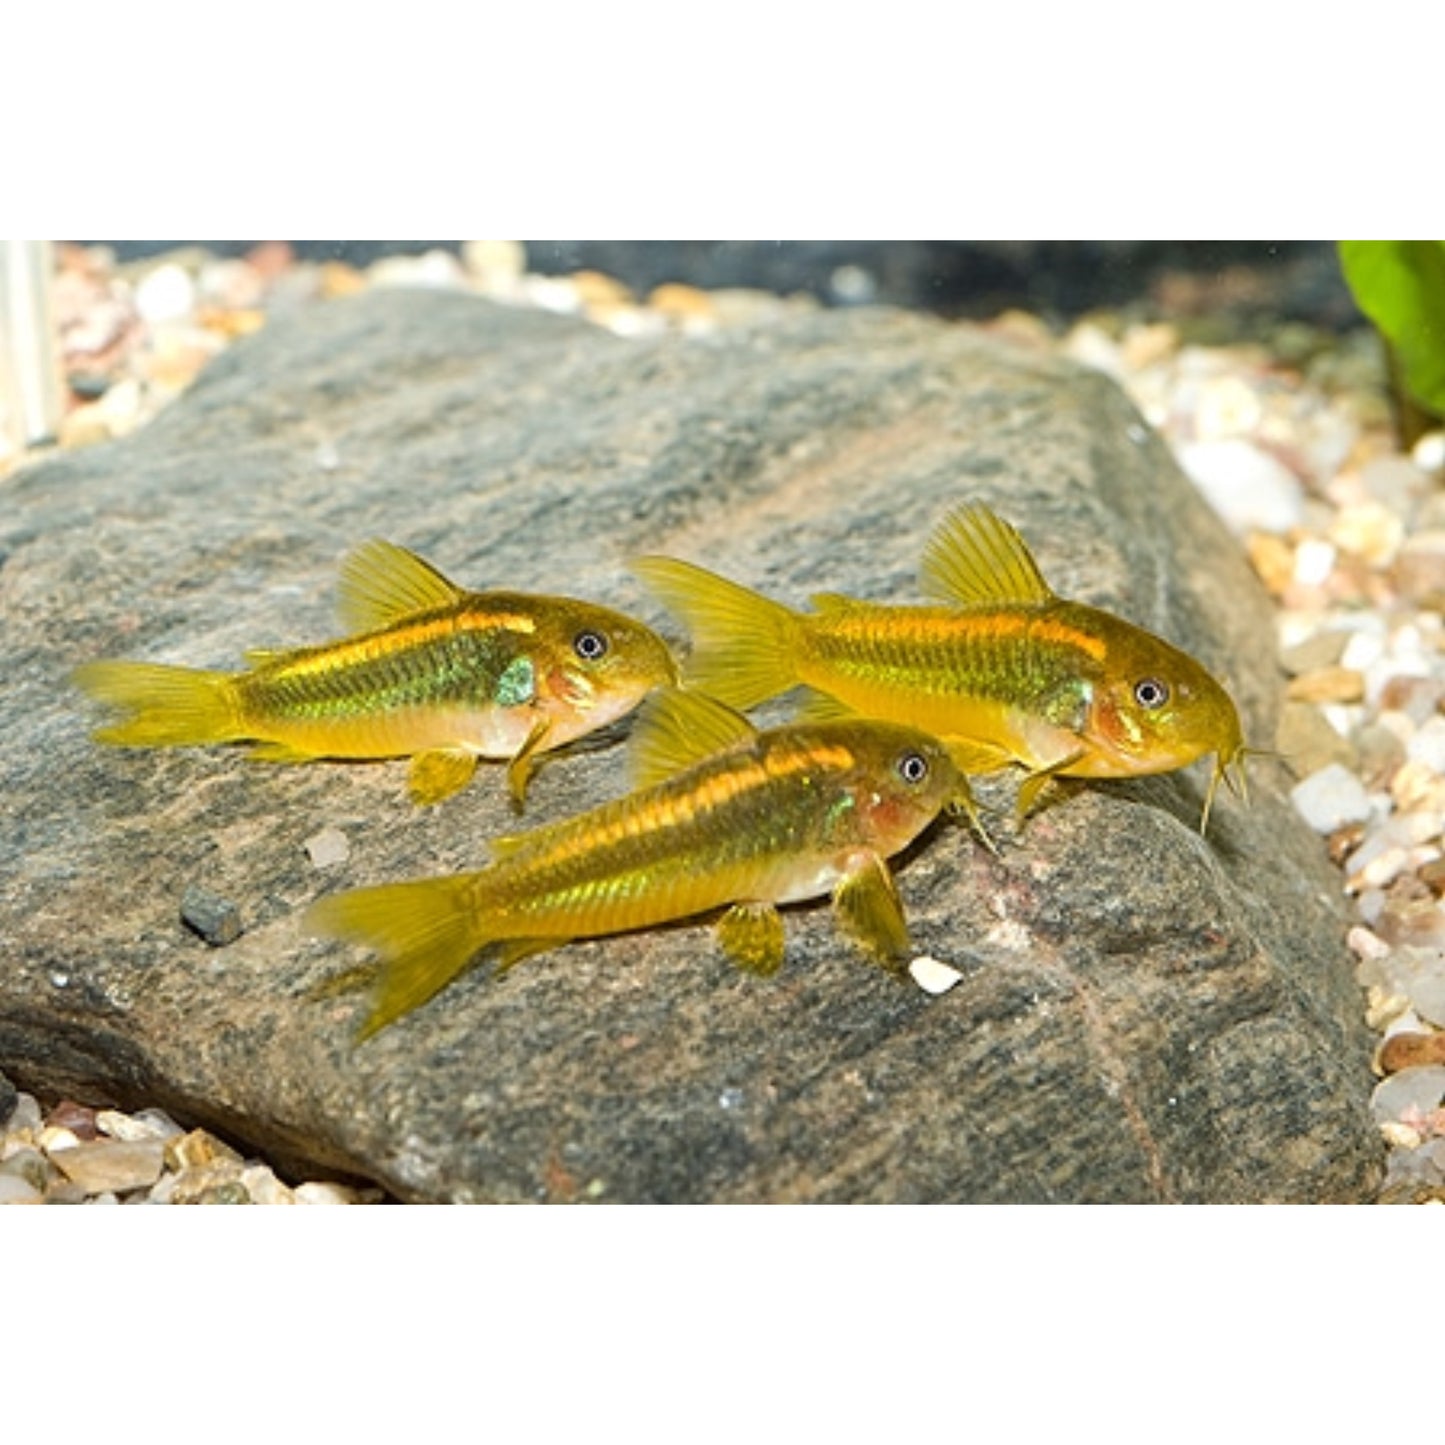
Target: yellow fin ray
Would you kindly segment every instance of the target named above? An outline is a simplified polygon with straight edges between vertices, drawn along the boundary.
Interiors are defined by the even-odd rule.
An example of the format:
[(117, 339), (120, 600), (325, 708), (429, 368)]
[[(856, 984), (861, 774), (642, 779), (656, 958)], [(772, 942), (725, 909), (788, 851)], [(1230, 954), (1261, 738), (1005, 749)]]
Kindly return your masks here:
[(118, 746), (148, 747), (201, 745), (233, 741), (246, 735), (238, 722), (232, 674), (171, 665), (108, 659), (82, 664), (71, 673), (70, 680), (93, 698), (126, 714), (117, 722), (94, 731), (96, 741)]
[(416, 613), (456, 604), (466, 595), (435, 568), (408, 549), (381, 539), (371, 539), (357, 546), (342, 562), (339, 583), (338, 610), (344, 626), (350, 631), (367, 632), (381, 629)]
[(530, 779), (541, 761), (538, 756), (543, 742), (551, 728), (551, 720), (545, 717), (538, 720), (531, 729), (517, 752), (510, 760), (507, 770), (507, 777), (509, 792), (515, 810), (521, 812), (524, 806), (526, 792)]
[(833, 904), (840, 923), (855, 940), (887, 967), (896, 969), (910, 942), (900, 900), (891, 873), (883, 859), (875, 853), (869, 853), (841, 880), (834, 891)]
[(656, 690), (642, 703), (629, 742), (628, 761), (629, 781), (634, 788), (647, 788), (680, 772), (697, 762), (755, 738), (758, 732), (742, 714), (700, 691), (666, 687)]
[(413, 801), (422, 806), (434, 804), (460, 791), (471, 781), (477, 766), (477, 755), (465, 749), (431, 749), (417, 754), (412, 758), (408, 773), (408, 788)]
[(766, 901), (734, 904), (718, 921), (716, 931), (718, 942), (731, 961), (745, 971), (764, 977), (774, 975), (782, 965), (784, 957), (784, 929), (781, 917), (776, 907)]
[(304, 915), (303, 928), (309, 934), (346, 939), (367, 945), (382, 956), (371, 1011), (358, 1033), (358, 1043), (424, 1003), (459, 976), (486, 943), (472, 901), (474, 873), (360, 889), (332, 895), (313, 904)]
[(1004, 604), (1044, 605), (1056, 598), (1041, 574), (1025, 542), (1015, 528), (980, 503), (958, 508), (945, 517), (926, 545), (920, 571), (921, 586), (926, 596), (951, 605), (969, 607)]
[(693, 651), (683, 668), (685, 682), (733, 707), (748, 708), (790, 688), (797, 680), (794, 656), (800, 618), (786, 607), (692, 564), (657, 555), (634, 559), (629, 568), (666, 607), (682, 619), (692, 636)]

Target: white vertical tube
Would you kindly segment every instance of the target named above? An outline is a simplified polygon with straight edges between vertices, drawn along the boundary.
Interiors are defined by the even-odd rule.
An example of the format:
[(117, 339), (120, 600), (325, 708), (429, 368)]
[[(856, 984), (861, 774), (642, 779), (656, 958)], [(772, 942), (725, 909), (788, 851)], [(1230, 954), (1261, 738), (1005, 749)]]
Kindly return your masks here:
[(51, 241), (0, 241), (0, 427), (18, 448), (55, 437), (61, 414), (62, 383), (52, 305), (53, 249)]

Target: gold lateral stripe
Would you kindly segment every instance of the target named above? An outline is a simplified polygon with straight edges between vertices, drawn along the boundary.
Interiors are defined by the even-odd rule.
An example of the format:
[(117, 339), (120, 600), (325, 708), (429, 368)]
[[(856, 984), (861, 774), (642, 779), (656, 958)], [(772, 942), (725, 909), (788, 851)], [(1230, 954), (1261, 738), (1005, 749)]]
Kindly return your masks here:
[(461, 631), (510, 631), (530, 635), (536, 632), (535, 618), (509, 611), (484, 611), (470, 607), (463, 611), (432, 614), (357, 637), (347, 638), (299, 650), (301, 655), (287, 654), (277, 670), (288, 676), (301, 677), (324, 674), (350, 665), (422, 647)]
[(1030, 639), (1077, 649), (1098, 662), (1108, 654), (1105, 640), (1060, 620), (1032, 610), (961, 609), (879, 609), (865, 613), (841, 614), (822, 623), (824, 628), (842, 633), (906, 638), (926, 644), (948, 643), (961, 636), (966, 642), (989, 638), (1014, 638), (1027, 635)]

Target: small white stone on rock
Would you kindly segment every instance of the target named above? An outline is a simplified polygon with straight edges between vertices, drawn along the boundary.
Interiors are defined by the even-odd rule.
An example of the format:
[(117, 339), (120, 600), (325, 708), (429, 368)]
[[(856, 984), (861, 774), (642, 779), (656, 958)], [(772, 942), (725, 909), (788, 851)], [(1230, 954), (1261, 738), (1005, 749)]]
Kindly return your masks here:
[(312, 836), (304, 845), (314, 867), (321, 868), (335, 866), (348, 861), (350, 854), (349, 841), (345, 833), (337, 827), (331, 826)]
[(1327, 834), (1346, 824), (1366, 821), (1373, 815), (1370, 797), (1361, 780), (1341, 764), (1331, 763), (1308, 776), (1291, 790), (1290, 797), (1297, 810), (1317, 833)]
[(909, 966), (909, 972), (919, 986), (931, 995), (941, 995), (956, 985), (964, 977), (961, 972), (947, 963), (927, 955), (914, 957)]

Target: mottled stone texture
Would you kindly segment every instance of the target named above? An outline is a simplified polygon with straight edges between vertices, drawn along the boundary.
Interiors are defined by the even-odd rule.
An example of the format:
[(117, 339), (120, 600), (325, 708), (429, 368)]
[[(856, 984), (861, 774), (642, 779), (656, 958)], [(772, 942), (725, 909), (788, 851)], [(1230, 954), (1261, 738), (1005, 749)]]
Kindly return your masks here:
[[(1080, 789), (1015, 835), (1006, 818), (1012, 782), (988, 783), (1003, 854), (988, 856), (959, 825), (939, 826), (901, 861), (900, 885), (918, 947), (963, 969), (959, 986), (936, 999), (871, 967), (841, 942), (823, 906), (787, 910), (788, 965), (772, 982), (736, 974), (700, 925), (572, 946), (496, 979), (477, 969), (417, 1014), (353, 1050), (360, 997), (315, 998), (316, 986), (363, 955), (299, 936), (298, 913), (324, 890), (478, 865), (490, 835), (514, 829), (499, 768), (431, 812), (410, 809), (402, 765), (263, 767), (228, 749), (122, 753), (88, 742), (89, 709), (63, 683), (70, 665), (106, 653), (230, 668), (244, 649), (330, 637), (335, 564), (351, 544), (376, 534), (413, 546), (466, 584), (571, 591), (669, 624), (622, 569), (628, 556), (656, 549), (699, 560), (795, 604), (823, 588), (906, 602), (928, 530), (952, 502), (985, 498), (1021, 525), (1058, 590), (1114, 609), (1191, 649), (1229, 679), (1255, 740), (1271, 739), (1277, 688), (1269, 606), (1232, 543), (1110, 381), (925, 318), (870, 310), (816, 314), (714, 338), (623, 341), (571, 321), (446, 295), (386, 292), (333, 303), (278, 320), (219, 359), (184, 398), (134, 439), (54, 459), (0, 486), (3, 831), (0, 835), (0, 1071), (21, 1088), (122, 1105), (153, 1104), (287, 1161), (369, 1177), (407, 1200), (1130, 1201), (1354, 1200), (1372, 1196), (1382, 1156), (1367, 1110), (1368, 1052), (1332, 877), (1317, 841), (1290, 811), (1277, 765), (1257, 765), (1252, 807), (1224, 799), (1206, 842), (1196, 832), (1205, 772)], [(616, 745), (553, 762), (533, 784), (530, 821), (561, 817), (623, 787)], [(180, 919), (188, 887), (234, 902), (245, 931), (211, 948)], [(350, 860), (319, 872), (304, 845), (326, 826), (345, 832)]]

